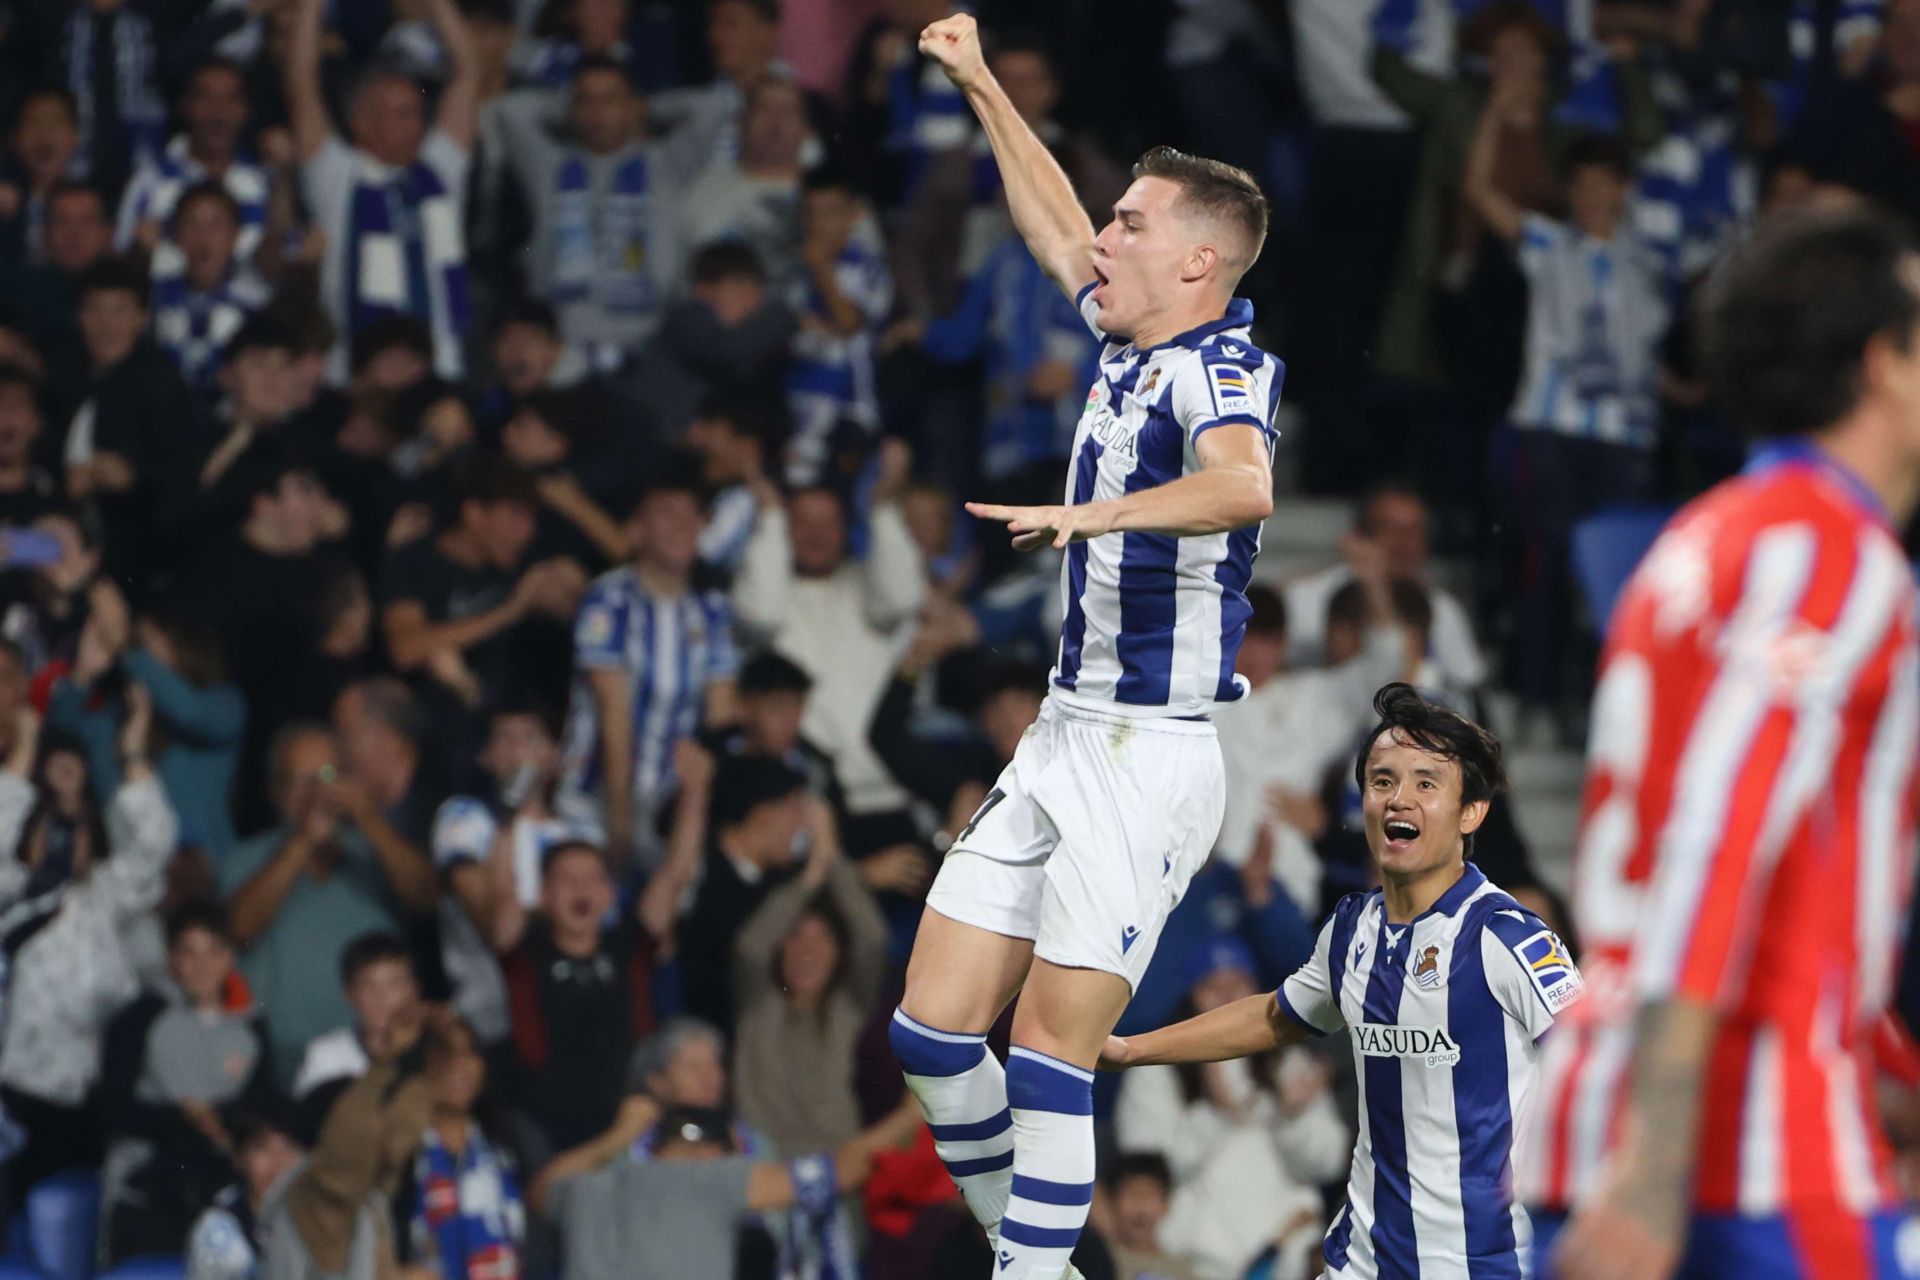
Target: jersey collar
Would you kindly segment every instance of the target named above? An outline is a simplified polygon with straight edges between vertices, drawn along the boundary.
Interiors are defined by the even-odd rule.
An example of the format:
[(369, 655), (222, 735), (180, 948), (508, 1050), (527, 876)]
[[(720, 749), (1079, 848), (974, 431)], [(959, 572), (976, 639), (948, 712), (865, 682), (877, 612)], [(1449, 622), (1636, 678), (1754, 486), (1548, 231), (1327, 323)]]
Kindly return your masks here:
[(1487, 878), (1473, 862), (1466, 862), (1461, 877), (1451, 886), (1429, 907), (1404, 925), (1387, 923), (1383, 898), (1381, 903), (1382, 911), (1381, 919), (1383, 927), (1395, 930), (1405, 929), (1431, 916), (1439, 915), (1451, 917), (1456, 914), (1462, 905), (1487, 883)]
[(1150, 347), (1136, 350), (1137, 355), (1150, 355), (1174, 347), (1193, 347), (1212, 335), (1234, 329), (1251, 326), (1254, 318), (1253, 305), (1248, 299), (1235, 297), (1230, 301), (1222, 318), (1207, 322)]
[(1742, 471), (1742, 475), (1754, 475), (1789, 466), (1808, 468), (1817, 471), (1835, 484), (1857, 506), (1883, 527), (1893, 532), (1893, 523), (1883, 503), (1859, 475), (1805, 437), (1796, 437), (1766, 443), (1753, 449)]

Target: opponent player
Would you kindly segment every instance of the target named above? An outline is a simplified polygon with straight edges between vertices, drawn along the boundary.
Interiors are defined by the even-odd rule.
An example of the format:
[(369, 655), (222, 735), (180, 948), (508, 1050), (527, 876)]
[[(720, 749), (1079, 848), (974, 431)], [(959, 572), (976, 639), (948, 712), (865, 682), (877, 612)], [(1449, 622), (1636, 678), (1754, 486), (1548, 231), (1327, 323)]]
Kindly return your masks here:
[(1581, 979), (1556, 935), (1467, 861), (1472, 839), (1504, 782), (1499, 745), (1484, 729), (1396, 683), (1375, 695), (1379, 721), (1356, 762), (1368, 845), (1381, 870), (1382, 888), (1343, 898), (1322, 930), (1311, 959), (1271, 996), (1253, 996), (1159, 1031), (1109, 1041), (1103, 1066), (1216, 1061), (1250, 1055), (1348, 1027), (1361, 1091), (1360, 1127), (1344, 1206), (1323, 1244), (1327, 1278), (1461, 1280), (1521, 1276), (1530, 1238), (1527, 1216), (1514, 1199), (1510, 1175), (1515, 1142), (1528, 1123), (1542, 1037), (1582, 990)]
[[(1063, 173), (985, 67), (973, 18), (957, 15), (926, 28), (919, 47), (942, 64), (980, 118), (1002, 174), (1012, 216), (1039, 264), (1069, 293), (1107, 345), (1077, 433), (1065, 505), (1033, 508), (973, 505), (974, 514), (1006, 522), (1018, 547), (1063, 546), (1066, 619), (1049, 697), (1034, 728), (946, 859), (928, 900), (891, 1039), (952, 1176), (995, 1241), (1000, 1278), (1052, 1280), (1065, 1274), (1094, 1192), (1091, 1068), (1152, 955), (1167, 915), (1208, 855), (1223, 815), (1222, 761), (1208, 712), (1244, 695), (1233, 668), (1250, 609), (1244, 595), (1262, 521), (1272, 509), (1270, 407), (1281, 367), (1250, 342), (1251, 307), (1232, 290), (1263, 244), (1267, 203), (1245, 172), (1162, 148), (1150, 151), (1098, 237)], [(1007, 1069), (984, 1049), (984, 1034), (1019, 991)]]
[(1766, 225), (1714, 277), (1701, 316), (1701, 335), (1722, 409), (1761, 440), (1747, 469), (1680, 512), (1636, 571), (1614, 612), (1597, 690), (1573, 896), (1593, 993), (1548, 1047), (1535, 1151), (1521, 1165), (1526, 1202), (1575, 1214), (1551, 1247), (1560, 1220), (1536, 1213), (1538, 1254), (1562, 1280), (1790, 1280), (1855, 1280), (1902, 1275), (1868, 1041), (1888, 1001), (1912, 872), (1920, 685), (1912, 575), (1896, 536), (1920, 497), (1920, 261), (1902, 230), (1853, 212)]

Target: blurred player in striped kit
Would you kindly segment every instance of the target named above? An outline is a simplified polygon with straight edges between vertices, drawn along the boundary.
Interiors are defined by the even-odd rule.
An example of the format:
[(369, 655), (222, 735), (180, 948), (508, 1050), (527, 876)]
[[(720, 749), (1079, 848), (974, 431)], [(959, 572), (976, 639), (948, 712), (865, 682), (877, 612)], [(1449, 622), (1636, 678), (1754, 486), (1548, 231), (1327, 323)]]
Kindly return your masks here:
[(1920, 686), (1913, 577), (1897, 535), (1920, 499), (1920, 257), (1903, 231), (1857, 211), (1771, 223), (1721, 267), (1704, 298), (1701, 334), (1722, 408), (1758, 440), (1747, 469), (1681, 511), (1634, 574), (1613, 614), (1597, 690), (1573, 896), (1590, 992), (1548, 1046), (1538, 1115), (1518, 1163), (1521, 1193), (1535, 1211), (1538, 1270), (1568, 1280), (1862, 1280), (1906, 1275), (1895, 1243), (1901, 1224), (1875, 1105), (1872, 1040), (1889, 1002), (1912, 873)]

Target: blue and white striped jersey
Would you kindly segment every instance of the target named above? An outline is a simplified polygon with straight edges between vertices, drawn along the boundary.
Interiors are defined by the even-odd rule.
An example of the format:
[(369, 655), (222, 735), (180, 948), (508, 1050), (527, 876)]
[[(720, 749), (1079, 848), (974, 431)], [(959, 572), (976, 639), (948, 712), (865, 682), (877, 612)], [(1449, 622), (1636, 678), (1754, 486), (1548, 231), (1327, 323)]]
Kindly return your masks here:
[(728, 604), (723, 593), (690, 591), (670, 600), (653, 597), (632, 567), (624, 566), (602, 575), (591, 585), (576, 617), (574, 640), (576, 674), (563, 747), (565, 766), (562, 809), (570, 814), (588, 811), (570, 801), (604, 796), (598, 718), (587, 677), (593, 669), (619, 670), (630, 678), (632, 692), (634, 797), (643, 810), (668, 796), (677, 784), (673, 763), (675, 746), (697, 731), (707, 688), (716, 681), (734, 679), (739, 665)]
[[(1260, 525), (1189, 538), (1131, 531), (1071, 544), (1061, 569), (1065, 621), (1052, 682), (1056, 698), (1113, 713), (1148, 717), (1199, 715), (1244, 696), (1245, 686), (1233, 669), (1250, 610), (1245, 594), (1259, 546)], [(1235, 298), (1223, 317), (1142, 351), (1102, 333), (1090, 285), (1076, 299), (1083, 316), (1106, 345), (1075, 434), (1065, 501), (1077, 505), (1158, 487), (1199, 469), (1194, 443), (1215, 426), (1245, 424), (1259, 428), (1273, 449), (1272, 411), (1284, 374), (1283, 364), (1251, 343), (1252, 305)]]
[(1388, 924), (1380, 890), (1344, 897), (1321, 932), (1311, 957), (1277, 992), (1282, 1009), (1318, 1035), (1349, 1028), (1360, 1087), (1360, 1120), (1345, 1205), (1327, 1234), (1323, 1250), (1329, 1278), (1367, 1280), (1382, 1276), (1418, 1276), (1425, 1280), (1520, 1279), (1530, 1273), (1531, 1223), (1513, 1195), (1513, 1159), (1531, 1115), (1542, 1038), (1584, 986), (1559, 937), (1469, 863), (1461, 879), (1422, 915), (1406, 925)]

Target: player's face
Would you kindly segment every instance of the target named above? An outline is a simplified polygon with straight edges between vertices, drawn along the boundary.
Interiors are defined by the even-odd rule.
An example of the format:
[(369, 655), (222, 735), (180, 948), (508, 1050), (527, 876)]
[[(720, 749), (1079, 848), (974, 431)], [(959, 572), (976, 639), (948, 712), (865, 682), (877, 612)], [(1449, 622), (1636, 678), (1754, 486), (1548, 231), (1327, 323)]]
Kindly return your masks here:
[(1115, 206), (1113, 220), (1096, 236), (1092, 263), (1098, 278), (1092, 297), (1100, 309), (1100, 325), (1107, 333), (1130, 336), (1171, 305), (1173, 288), (1184, 279), (1194, 278), (1196, 242), (1176, 207), (1180, 186), (1157, 176), (1136, 179)]
[(1488, 808), (1485, 800), (1463, 805), (1460, 763), (1410, 744), (1396, 731), (1380, 734), (1369, 750), (1363, 793), (1363, 811), (1367, 841), (1385, 877), (1408, 880), (1463, 860), (1463, 839), (1482, 823)]

